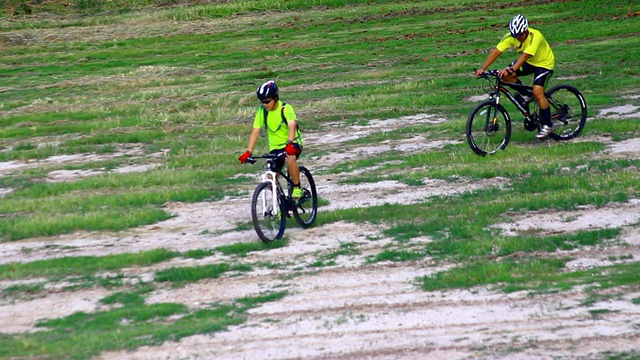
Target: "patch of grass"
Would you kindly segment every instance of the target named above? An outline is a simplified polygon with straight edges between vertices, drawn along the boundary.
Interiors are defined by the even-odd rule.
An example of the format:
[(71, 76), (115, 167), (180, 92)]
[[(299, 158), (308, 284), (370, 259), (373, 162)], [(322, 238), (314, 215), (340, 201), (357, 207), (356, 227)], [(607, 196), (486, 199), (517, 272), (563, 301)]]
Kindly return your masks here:
[(478, 256), (506, 256), (522, 252), (526, 253), (545, 252), (552, 253), (559, 250), (571, 250), (586, 246), (594, 246), (615, 238), (620, 234), (620, 229), (603, 229), (591, 231), (580, 231), (573, 234), (565, 234), (545, 236), (497, 236), (493, 231), (479, 232), (478, 235), (465, 241), (458, 241), (451, 239), (445, 239), (427, 245), (427, 252), (431, 254), (462, 259), (466, 259)]
[(604, 358), (608, 360), (636, 360), (640, 359), (640, 353), (637, 351), (629, 351), (631, 352), (625, 351), (615, 352), (611, 351), (607, 351), (603, 353)]
[(235, 300), (238, 303), (244, 305), (241, 312), (244, 312), (249, 309), (260, 305), (267, 302), (271, 302), (275, 301), (280, 300), (285, 297), (288, 293), (283, 291), (281, 292), (269, 292), (259, 296), (239, 298)]
[(331, 266), (336, 264), (335, 260), (340, 256), (345, 256), (356, 255), (360, 254), (360, 250), (357, 247), (357, 243), (353, 242), (349, 242), (345, 243), (341, 243), (336, 251), (331, 252), (327, 254), (323, 254), (319, 255), (316, 261), (309, 265), (313, 267), (318, 267)]
[(26, 237), (47, 236), (67, 233), (81, 229), (93, 231), (105, 230), (114, 231), (165, 220), (173, 216), (159, 207), (167, 202), (182, 201), (188, 202), (219, 199), (224, 196), (226, 189), (224, 185), (228, 180), (222, 180), (221, 184), (216, 185), (206, 181), (211, 176), (210, 172), (198, 170), (188, 171), (175, 174), (167, 170), (159, 170), (148, 174), (106, 175), (89, 177), (73, 183), (42, 184), (34, 181), (37, 175), (27, 178), (15, 178), (6, 185), (17, 185), (22, 187), (7, 196), (0, 206), (0, 213), (9, 215), (0, 219), (0, 236), (6, 241), (18, 240)]
[(598, 288), (597, 287), (587, 288), (588, 297), (581, 302), (581, 306), (591, 306), (596, 303), (603, 301), (608, 301), (614, 299), (620, 299), (622, 294), (618, 293), (608, 294), (610, 293), (601, 294), (597, 292)]
[(55, 277), (49, 278), (49, 281), (62, 281), (70, 283), (64, 286), (62, 290), (70, 292), (95, 287), (97, 286), (109, 289), (122, 287), (127, 279), (123, 273), (117, 273), (119, 274), (106, 276), (86, 274), (86, 275), (63, 278), (59, 278)]
[(619, 310), (601, 309), (591, 309), (593, 310), (589, 310), (589, 312), (592, 318), (595, 319), (600, 319), (604, 316), (603, 315), (614, 312), (619, 312)]
[(216, 247), (215, 250), (223, 254), (228, 256), (232, 255), (241, 257), (245, 257), (248, 253), (256, 251), (264, 251), (284, 247), (288, 245), (288, 239), (281, 239), (281, 240), (268, 243), (261, 242), (241, 243), (223, 246)]
[(189, 250), (183, 253), (182, 256), (186, 258), (202, 259), (209, 256), (213, 255), (215, 252), (215, 250), (203, 249), (192, 249), (194, 250)]
[(179, 254), (161, 248), (143, 252), (131, 254), (124, 254), (101, 256), (92, 256), (70, 257), (43, 260), (39, 260), (26, 263), (12, 263), (0, 265), (0, 279), (5, 280), (31, 278), (39, 277), (56, 278), (78, 275), (85, 275), (95, 273), (99, 271), (116, 271), (126, 267), (139, 266), (147, 266), (172, 259)]
[(199, 309), (191, 310), (183, 304), (163, 303), (147, 305), (141, 304), (136, 296), (119, 294), (107, 299), (107, 303), (124, 302), (123, 306), (100, 312), (92, 313), (79, 312), (63, 318), (40, 321), (37, 326), (43, 329), (37, 332), (20, 334), (0, 334), (0, 357), (42, 357), (87, 359), (97, 355), (104, 351), (130, 350), (143, 346), (157, 346), (169, 340), (178, 342), (181, 338), (197, 334), (209, 334), (226, 330), (228, 326), (244, 323), (242, 314), (249, 309), (270, 301), (281, 299), (287, 293), (274, 293), (253, 297), (241, 298), (228, 305), (214, 305)]
[(153, 286), (144, 286), (134, 291), (128, 292), (117, 292), (110, 295), (100, 300), (100, 302), (104, 304), (109, 305), (119, 304), (123, 306), (139, 306), (144, 305), (144, 299), (143, 295), (153, 290)]
[(167, 269), (158, 271), (155, 273), (154, 280), (158, 282), (172, 282), (176, 285), (182, 285), (186, 283), (195, 282), (204, 279), (211, 279), (219, 277), (224, 273), (233, 271), (240, 272), (247, 272), (252, 270), (251, 265), (231, 265), (223, 263), (192, 267), (174, 267)]
[(36, 295), (40, 295), (44, 289), (47, 283), (45, 282), (37, 282), (39, 283), (22, 284), (18, 284), (9, 286), (3, 289), (0, 293), (0, 297), (5, 298), (27, 298)]
[(451, 270), (437, 273), (432, 276), (427, 276), (420, 278), (423, 289), (429, 291), (459, 288), (468, 288), (480, 285), (492, 285), (497, 286), (527, 284), (533, 284), (546, 281), (547, 275), (556, 273), (565, 266), (566, 259), (549, 259), (523, 258), (518, 260), (510, 259), (504, 259), (497, 261), (478, 260)]
[[(228, 255), (246, 256), (251, 251), (262, 251), (286, 246), (286, 241), (263, 243), (259, 242), (224, 246), (213, 249), (195, 249), (180, 253), (166, 250), (162, 248), (138, 253), (129, 253), (104, 256), (93, 256), (67, 257), (56, 259), (39, 260), (26, 263), (12, 263), (0, 265), (0, 280), (13, 280), (46, 277), (51, 281), (61, 279), (86, 285), (97, 284), (101, 286), (122, 286), (122, 275), (99, 277), (93, 275), (105, 271), (116, 272), (129, 267), (148, 266), (170, 260), (177, 257), (200, 259), (210, 256), (218, 252)], [(159, 281), (178, 281), (181, 277), (197, 280), (199, 276), (208, 277), (216, 277), (227, 271), (250, 271), (252, 267), (243, 265), (231, 266), (227, 264), (219, 264), (206, 267), (188, 268), (173, 268), (169, 270), (157, 272)], [(15, 291), (24, 291), (41, 288), (41, 285), (20, 285), (15, 287)], [(347, 251), (343, 249), (343, 253), (354, 250), (345, 244)]]
[(414, 261), (423, 259), (427, 254), (425, 251), (407, 250), (386, 250), (374, 256), (369, 256), (366, 263), (372, 263), (386, 261), (402, 262), (405, 261)]
[(636, 274), (640, 267), (640, 263), (619, 264), (580, 271), (560, 273), (568, 259), (544, 259), (527, 257), (518, 259), (503, 259), (499, 261), (477, 260), (469, 264), (429, 276), (419, 278), (423, 288), (428, 291), (456, 288), (465, 288), (482, 285), (491, 285), (502, 289), (506, 292), (525, 290), (538, 291), (548, 291), (552, 289), (565, 290), (582, 285), (597, 284), (597, 289), (607, 289), (628, 286), (637, 286), (640, 282)]
[(136, 226), (151, 224), (171, 218), (170, 214), (161, 209), (146, 207), (146, 208), (123, 211), (103, 210), (85, 214), (78, 212), (54, 216), (42, 214), (31, 216), (23, 216), (0, 220), (0, 239), (4, 241), (13, 241), (31, 237), (48, 236), (70, 233), (79, 229), (90, 231), (117, 231)]

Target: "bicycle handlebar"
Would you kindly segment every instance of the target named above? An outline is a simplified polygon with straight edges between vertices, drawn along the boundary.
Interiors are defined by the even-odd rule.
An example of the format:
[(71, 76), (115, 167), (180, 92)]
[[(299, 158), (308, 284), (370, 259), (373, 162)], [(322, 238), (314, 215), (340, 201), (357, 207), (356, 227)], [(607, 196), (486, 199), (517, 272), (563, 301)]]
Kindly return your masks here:
[(490, 77), (498, 77), (500, 71), (498, 70), (486, 70), (478, 77), (486, 79)]
[(533, 87), (520, 83), (505, 82), (500, 76), (501, 70), (492, 69), (494, 70), (485, 70), (481, 75), (476, 78), (481, 79), (488, 79), (492, 81), (495, 81), (496, 85), (504, 84), (516, 90), (516, 91), (525, 90), (531, 91)]
[(284, 158), (286, 155), (285, 151), (277, 153), (272, 154), (272, 153), (260, 155), (258, 156), (252, 156), (247, 158), (246, 162), (249, 163), (253, 164), (257, 162), (257, 159), (272, 159), (276, 160), (277, 159)]

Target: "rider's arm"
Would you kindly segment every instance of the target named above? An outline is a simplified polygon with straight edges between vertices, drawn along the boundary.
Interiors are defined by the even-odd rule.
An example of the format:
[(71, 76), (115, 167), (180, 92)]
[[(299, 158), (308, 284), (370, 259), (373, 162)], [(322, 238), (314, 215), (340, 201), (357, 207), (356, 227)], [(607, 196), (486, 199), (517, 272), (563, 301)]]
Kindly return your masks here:
[(249, 152), (253, 152), (255, 146), (260, 135), (261, 128), (253, 128), (251, 133), (250, 136), (248, 145), (247, 149)]
[(514, 64), (515, 65), (510, 66), (509, 72), (513, 72), (522, 67), (526, 62), (532, 55), (526, 53), (522, 53), (522, 54), (517, 60)]
[(293, 120), (289, 120), (291, 121), (288, 121), (288, 131), (289, 129), (288, 141), (294, 142), (296, 138), (297, 121)]
[(507, 81), (511, 82), (516, 81), (516, 70), (522, 67), (525, 63), (531, 56), (531, 55), (524, 53), (516, 60), (514, 64), (505, 68), (499, 72), (499, 76)]
[(481, 67), (480, 69), (476, 70), (476, 75), (479, 76), (499, 57), (502, 53), (501, 51), (496, 48), (494, 48), (490, 54), (487, 57), (484, 63)]

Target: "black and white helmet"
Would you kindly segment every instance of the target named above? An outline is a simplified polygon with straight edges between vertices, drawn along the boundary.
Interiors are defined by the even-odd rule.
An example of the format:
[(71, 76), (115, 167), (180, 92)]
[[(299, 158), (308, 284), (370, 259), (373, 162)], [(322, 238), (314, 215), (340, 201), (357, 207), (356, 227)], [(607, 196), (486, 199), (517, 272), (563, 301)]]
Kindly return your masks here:
[(528, 23), (527, 19), (521, 14), (517, 14), (519, 15), (514, 16), (512, 20), (510, 21), (509, 26), (509, 30), (512, 37), (516, 38), (518, 37), (526, 31), (528, 30)]
[(263, 84), (257, 89), (256, 94), (259, 100), (271, 99), (276, 98), (274, 99), (278, 99), (279, 95), (278, 88), (274, 80), (267, 82)]

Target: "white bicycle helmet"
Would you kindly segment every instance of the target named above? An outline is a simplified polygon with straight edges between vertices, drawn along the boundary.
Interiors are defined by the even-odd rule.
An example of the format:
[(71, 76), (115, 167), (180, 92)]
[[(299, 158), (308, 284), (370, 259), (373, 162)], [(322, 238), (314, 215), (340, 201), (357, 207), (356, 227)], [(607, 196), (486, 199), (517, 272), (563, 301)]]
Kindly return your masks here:
[(519, 15), (514, 16), (512, 20), (510, 21), (509, 26), (509, 30), (512, 37), (516, 38), (518, 37), (526, 31), (528, 30), (528, 23), (527, 19), (521, 14), (517, 14)]

